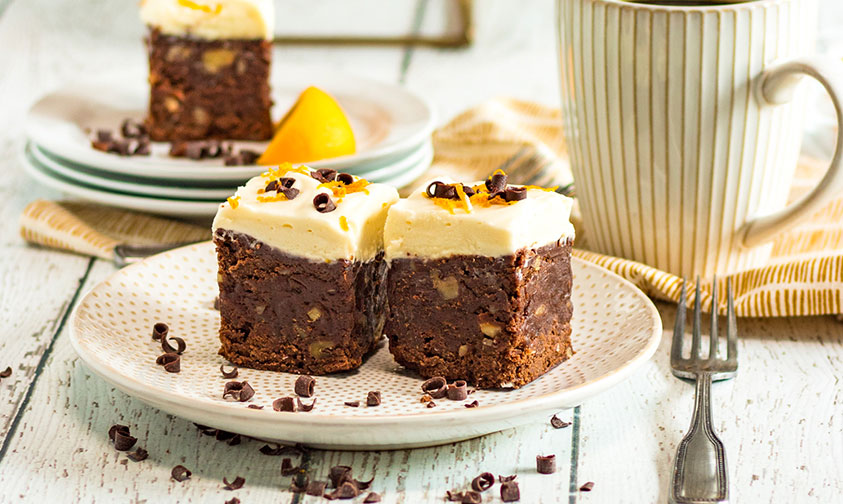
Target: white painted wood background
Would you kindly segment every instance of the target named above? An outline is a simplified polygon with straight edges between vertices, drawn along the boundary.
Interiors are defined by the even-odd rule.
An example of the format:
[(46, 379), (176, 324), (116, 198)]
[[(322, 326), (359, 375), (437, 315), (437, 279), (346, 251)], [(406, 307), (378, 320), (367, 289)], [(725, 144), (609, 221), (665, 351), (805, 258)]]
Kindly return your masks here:
[[(236, 496), (244, 502), (322, 502), (286, 492), (289, 478), (279, 476), (280, 459), (259, 454), (260, 442), (247, 441), (233, 448), (200, 434), (190, 422), (168, 416), (113, 389), (87, 371), (70, 348), (65, 322), (79, 295), (115, 270), (109, 263), (26, 246), (17, 235), (17, 218), (25, 203), (37, 197), (57, 197), (26, 178), (17, 157), (23, 145), (21, 122), (28, 107), (37, 97), (62, 83), (119, 66), (145, 64), (135, 0), (0, 0), (0, 223), (0, 369), (11, 366), (14, 374), (0, 383), (0, 502), (222, 502)], [(314, 476), (324, 476), (331, 465), (347, 463), (363, 478), (376, 477), (373, 486), (389, 502), (413, 503), (442, 502), (447, 489), (464, 488), (477, 473), (518, 474), (524, 503), (665, 503), (674, 450), (690, 419), (692, 386), (672, 378), (668, 366), (668, 333), (655, 358), (630, 380), (560, 416), (575, 425), (556, 431), (543, 422), (456, 444), (427, 449), (386, 452), (310, 452), (305, 463)], [(833, 503), (843, 500), (843, 402), (840, 379), (843, 372), (843, 325), (828, 316), (801, 319), (741, 320), (740, 371), (736, 380), (713, 386), (715, 420), (727, 448), (734, 502)], [(557, 100), (551, 0), (484, 0), (477, 2), (477, 43), (469, 50), (351, 48), (277, 48), (276, 58), (296, 62), (315, 62), (393, 82), (401, 82), (436, 102), (441, 122), (467, 106), (500, 94), (553, 103)], [(151, 457), (135, 464), (109, 446), (106, 430), (114, 423), (127, 423)], [(433, 1), (408, 0), (405, 17), (390, 21), (408, 31), (435, 31), (436, 16), (425, 16)], [(557, 474), (536, 475), (534, 456), (554, 452), (560, 462)], [(193, 470), (193, 479), (179, 484), (169, 479), (170, 468), (179, 463)], [(245, 476), (246, 487), (234, 492), (222, 490), (222, 477)], [(673, 319), (673, 308), (658, 306), (669, 328)], [(575, 491), (585, 481), (596, 482), (590, 494)], [(497, 493), (484, 502), (500, 502)]]

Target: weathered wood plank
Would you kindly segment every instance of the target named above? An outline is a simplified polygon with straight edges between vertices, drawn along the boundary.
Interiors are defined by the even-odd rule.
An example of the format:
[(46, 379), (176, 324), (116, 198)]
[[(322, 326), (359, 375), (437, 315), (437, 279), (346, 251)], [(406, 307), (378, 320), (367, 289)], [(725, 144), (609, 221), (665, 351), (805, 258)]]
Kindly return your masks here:
[[(739, 374), (735, 380), (713, 384), (713, 419), (726, 446), (734, 502), (833, 502), (843, 492), (843, 462), (839, 383), (843, 353), (843, 326), (829, 317), (808, 317), (796, 319), (739, 319)], [(580, 484), (592, 479), (596, 484), (593, 492), (579, 496), (582, 502), (665, 502), (676, 446), (688, 428), (693, 404), (693, 385), (674, 378), (669, 371), (669, 354), (671, 331), (666, 331), (661, 346), (652, 362), (628, 381), (584, 403), (580, 463), (578, 469)], [(660, 311), (667, 327), (674, 319), (674, 308), (660, 304)]]

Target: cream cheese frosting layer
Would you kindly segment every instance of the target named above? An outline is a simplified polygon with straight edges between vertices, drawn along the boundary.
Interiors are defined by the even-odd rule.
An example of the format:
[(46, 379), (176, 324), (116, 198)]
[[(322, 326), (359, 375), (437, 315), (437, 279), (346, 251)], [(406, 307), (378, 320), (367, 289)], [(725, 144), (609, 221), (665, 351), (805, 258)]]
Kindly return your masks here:
[(273, 0), (141, 0), (140, 9), (140, 17), (148, 25), (158, 29), (165, 34), (181, 36), (187, 35), (205, 39), (262, 39), (271, 40), (274, 33), (274, 7)]
[[(569, 219), (573, 200), (555, 192), (538, 189), (527, 189), (527, 198), (510, 204), (473, 205), (469, 212), (462, 208), (454, 208), (452, 213), (425, 195), (425, 186), (391, 207), (386, 222), (384, 237), (385, 255), (388, 260), (408, 257), (439, 258), (457, 255), (478, 255), (496, 257), (512, 254), (523, 248), (534, 248), (554, 242), (562, 238), (574, 238), (574, 228)], [(440, 182), (453, 183), (452, 179), (436, 178)]]
[[(341, 198), (335, 196), (329, 187), (319, 187), (321, 183), (310, 176), (289, 170), (282, 176), (296, 179), (292, 187), (301, 191), (294, 199), (277, 201), (258, 201), (277, 194), (261, 192), (271, 179), (261, 176), (255, 177), (238, 189), (234, 197), (220, 205), (213, 224), (214, 232), (219, 228), (243, 233), (289, 254), (317, 261), (331, 261), (341, 259), (367, 261), (374, 258), (383, 248), (383, 229), (389, 207), (400, 198), (394, 187), (382, 184), (368, 184), (363, 191), (350, 193)], [(314, 206), (313, 199), (318, 193), (327, 193), (336, 205), (336, 210), (320, 214)]]

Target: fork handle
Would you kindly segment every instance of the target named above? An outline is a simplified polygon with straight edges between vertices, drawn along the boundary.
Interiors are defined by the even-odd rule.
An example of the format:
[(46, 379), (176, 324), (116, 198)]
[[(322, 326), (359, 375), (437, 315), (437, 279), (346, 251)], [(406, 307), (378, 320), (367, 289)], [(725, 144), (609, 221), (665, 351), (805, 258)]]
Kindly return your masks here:
[(672, 504), (707, 504), (728, 502), (729, 488), (724, 446), (713, 430), (711, 418), (711, 402), (710, 397), (712, 378), (711, 372), (699, 372), (696, 379), (695, 405), (690, 429), (678, 446), (668, 500)]

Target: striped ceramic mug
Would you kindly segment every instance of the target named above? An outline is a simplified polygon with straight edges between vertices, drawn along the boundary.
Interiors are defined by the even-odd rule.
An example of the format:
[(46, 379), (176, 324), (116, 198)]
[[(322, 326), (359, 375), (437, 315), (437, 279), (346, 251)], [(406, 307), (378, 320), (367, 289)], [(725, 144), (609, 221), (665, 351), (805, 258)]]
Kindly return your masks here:
[[(812, 51), (816, 32), (817, 0), (766, 0), (687, 7), (664, 6), (616, 0), (557, 0), (557, 22), (564, 128), (590, 248), (596, 251), (639, 261), (675, 274), (708, 276), (759, 266), (769, 257), (772, 237), (815, 212), (843, 190), (842, 129), (843, 62), (803, 57)], [(831, 165), (821, 182), (805, 197), (787, 206), (786, 202), (801, 145), (803, 98), (794, 89), (803, 74), (818, 80), (830, 94), (838, 116), (837, 147)]]

